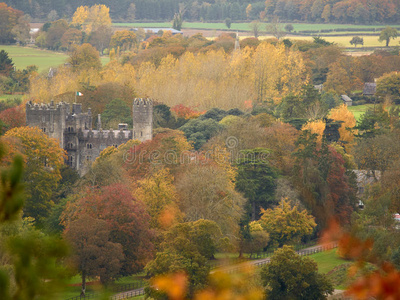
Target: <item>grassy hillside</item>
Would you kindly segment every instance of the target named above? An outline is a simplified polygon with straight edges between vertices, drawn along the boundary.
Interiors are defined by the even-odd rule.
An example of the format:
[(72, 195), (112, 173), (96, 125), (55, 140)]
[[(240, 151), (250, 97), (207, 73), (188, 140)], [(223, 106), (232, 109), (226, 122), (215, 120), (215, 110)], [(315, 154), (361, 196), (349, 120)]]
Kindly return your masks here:
[(337, 256), (337, 249), (333, 249), (328, 251), (318, 253), (310, 256), (311, 258), (317, 262), (318, 266), (318, 271), (325, 274), (332, 270), (336, 267), (340, 265), (349, 262)]

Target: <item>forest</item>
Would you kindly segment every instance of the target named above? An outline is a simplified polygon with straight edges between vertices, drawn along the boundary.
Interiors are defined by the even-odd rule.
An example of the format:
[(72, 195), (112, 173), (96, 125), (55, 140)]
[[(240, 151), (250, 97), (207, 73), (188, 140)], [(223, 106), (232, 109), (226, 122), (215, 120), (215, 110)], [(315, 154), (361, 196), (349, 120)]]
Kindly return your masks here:
[[(166, 31), (155, 33), (125, 30), (112, 31), (112, 5), (79, 6), (69, 19), (58, 19), (45, 23), (35, 37), (36, 48), (66, 51), (68, 59), (62, 66), (39, 72), (37, 66), (16, 69), (11, 55), (0, 49), (0, 91), (7, 97), (0, 100), (0, 299), (68, 299), (71, 279), (79, 281), (72, 297), (93, 293), (93, 285), (108, 295), (118, 280), (139, 280), (144, 294), (153, 299), (219, 299), (224, 295), (230, 299), (325, 299), (337, 288), (345, 289), (357, 299), (399, 297), (400, 241), (396, 217), (400, 210), (400, 134), (400, 58), (398, 48), (388, 48), (361, 56), (350, 56), (342, 48), (319, 37), (308, 41), (279, 38), (259, 39), (255, 37), (238, 40), (235, 34), (224, 33), (212, 40), (197, 34), (187, 37)], [(105, 148), (82, 176), (66, 164), (66, 152), (57, 140), (49, 138), (40, 128), (26, 126), (25, 103), (79, 102), (95, 116), (101, 114), (102, 128), (117, 128), (122, 121), (132, 127), (131, 105), (134, 98), (151, 98), (153, 102), (153, 139), (143, 142), (133, 139), (124, 144)], [(339, 246), (332, 252), (337, 263), (328, 273), (321, 273), (312, 257), (301, 257), (294, 250), (302, 247), (311, 248), (318, 243)], [(0, 9), (13, 23), (3, 33), (5, 43), (12, 41), (23, 44), (27, 21), (22, 12), (0, 4)], [(268, 256), (270, 262), (257, 269), (247, 268), (235, 274), (221, 272), (219, 267)], [(363, 92), (364, 84), (376, 83), (376, 92)], [(351, 96), (353, 107), (344, 103), (342, 95)], [(358, 106), (366, 109), (356, 117), (352, 111)], [(101, 64), (100, 54), (109, 56), (109, 63)], [(93, 128), (99, 125), (94, 117)]]
[[(279, 17), (283, 21), (293, 21), (360, 24), (374, 24), (378, 23), (393, 24), (398, 23), (400, 12), (400, 4), (398, 0), (306, 0), (268, 0), (264, 1), (242, 0), (212, 0), (206, 1), (176, 0), (105, 0), (96, 2), (96, 4), (103, 4), (110, 8), (110, 14), (114, 21), (154, 20), (172, 20), (176, 13), (181, 12), (186, 21), (222, 21), (228, 18), (233, 21), (246, 20), (263, 20), (274, 17)], [(70, 18), (79, 6), (93, 5), (93, 1), (86, 0), (82, 1), (72, 0), (38, 0), (26, 1), (4, 0), (6, 4), (24, 12), (29, 15), (35, 20), (40, 21), (48, 20), (48, 16), (63, 18)]]

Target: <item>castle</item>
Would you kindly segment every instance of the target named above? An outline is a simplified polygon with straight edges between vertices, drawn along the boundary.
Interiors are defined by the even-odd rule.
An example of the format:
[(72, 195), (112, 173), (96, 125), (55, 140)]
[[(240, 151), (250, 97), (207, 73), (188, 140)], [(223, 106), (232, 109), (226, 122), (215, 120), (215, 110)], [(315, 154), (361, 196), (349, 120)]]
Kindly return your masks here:
[(153, 112), (153, 102), (149, 99), (140, 99), (136, 98), (133, 102), (133, 130), (128, 129), (128, 125), (120, 122), (118, 130), (109, 129), (104, 131), (101, 127), (101, 118), (100, 114), (98, 115), (97, 130), (92, 130), (92, 115), (90, 107), (85, 114), (82, 110), (82, 104), (76, 103), (72, 104), (72, 111), (69, 103), (61, 102), (55, 105), (53, 101), (49, 104), (35, 104), (30, 101), (26, 104), (26, 115), (27, 125), (33, 127), (38, 127), (51, 138), (56, 138), (59, 142), (61, 147), (65, 149), (67, 153), (67, 164), (78, 172), (83, 175), (88, 165), (92, 162), (99, 156), (101, 151), (110, 146), (116, 147), (132, 139), (136, 139), (140, 141), (152, 140)]

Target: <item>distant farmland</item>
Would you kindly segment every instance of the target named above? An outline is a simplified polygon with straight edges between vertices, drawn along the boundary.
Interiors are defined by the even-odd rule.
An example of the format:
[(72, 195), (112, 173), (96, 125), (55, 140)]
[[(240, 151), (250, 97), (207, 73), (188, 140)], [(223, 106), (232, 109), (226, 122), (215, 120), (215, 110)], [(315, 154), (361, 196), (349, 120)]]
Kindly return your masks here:
[[(318, 24), (296, 23), (291, 23), (294, 28), (294, 32), (305, 31), (335, 30), (339, 30), (338, 33), (343, 32), (349, 33), (350, 32), (360, 32), (379, 33), (380, 29), (387, 25), (363, 25), (341, 24)], [(190, 22), (184, 22), (182, 28), (185, 29), (194, 29), (217, 30), (229, 30), (224, 23), (212, 23)], [(133, 28), (142, 27), (169, 28), (172, 26), (171, 22), (165, 22), (161, 23), (113, 23), (113, 26), (118, 27), (128, 27)], [(230, 30), (250, 31), (249, 23), (232, 23)], [(265, 28), (268, 23), (261, 23), (261, 30), (265, 32)], [(283, 28), (286, 24), (282, 23)], [(342, 31), (346, 29), (350, 30)]]
[[(39, 72), (47, 70), (51, 67), (55, 67), (65, 63), (69, 55), (65, 53), (52, 52), (54, 51), (41, 50), (36, 48), (4, 45), (0, 45), (0, 50), (5, 50), (13, 60), (14, 64), (17, 69), (23, 69), (30, 65), (35, 65), (39, 67)], [(102, 59), (103, 64), (107, 63), (110, 60), (107, 56)]]

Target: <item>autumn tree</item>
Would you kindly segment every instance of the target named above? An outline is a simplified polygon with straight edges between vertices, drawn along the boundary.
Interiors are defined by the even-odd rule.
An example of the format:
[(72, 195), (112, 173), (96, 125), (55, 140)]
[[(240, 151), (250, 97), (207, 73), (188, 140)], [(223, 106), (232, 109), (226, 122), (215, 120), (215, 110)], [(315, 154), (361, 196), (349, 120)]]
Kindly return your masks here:
[(142, 202), (135, 200), (126, 186), (119, 183), (93, 190), (89, 190), (76, 200), (68, 204), (61, 218), (68, 229), (69, 224), (83, 215), (87, 215), (93, 218), (103, 220), (108, 224), (110, 231), (110, 239), (112, 243), (121, 243), (125, 257), (122, 263), (120, 274), (127, 275), (140, 271), (152, 256), (153, 245), (152, 240), (152, 233), (149, 229), (149, 217)]
[(250, 254), (250, 259), (253, 254), (258, 252), (262, 252), (263, 250), (268, 244), (270, 240), (270, 234), (264, 230), (260, 223), (255, 221), (249, 223), (248, 228), (249, 232), (247, 238), (243, 238), (240, 243), (240, 247), (239, 251), (241, 252)]
[(65, 151), (59, 146), (58, 141), (47, 137), (39, 128), (23, 127), (10, 129), (4, 136), (3, 141), (7, 146), (7, 154), (9, 161), (17, 152), (23, 155), (25, 164), (24, 181), (26, 187), (27, 199), (24, 209), (24, 215), (35, 218), (39, 224), (47, 216), (53, 203), (51, 200), (52, 194), (58, 183), (61, 178), (60, 170), (64, 163), (65, 155)]
[[(54, 50), (58, 50), (61, 46), (61, 40), (64, 34), (68, 29), (68, 24), (65, 20), (61, 19), (51, 23), (49, 27), (46, 31), (42, 28), (42, 32), (39, 36), (42, 35), (44, 37), (44, 41), (43, 44), (39, 43), (40, 47), (46, 47), (49, 49)], [(39, 40), (40, 43), (40, 41), (39, 37), (38, 38)]]
[(314, 217), (309, 214), (306, 210), (300, 210), (296, 205), (292, 206), (288, 200), (281, 199), (280, 203), (273, 209), (262, 210), (261, 213), (260, 223), (262, 226), (270, 235), (271, 240), (277, 243), (280, 247), (286, 244), (295, 243), (299, 243), (304, 236), (311, 235), (316, 225)]
[(0, 113), (0, 119), (3, 123), (5, 127), (1, 129), (4, 131), (17, 127), (21, 127), (26, 125), (26, 115), (23, 107), (21, 106), (17, 106), (15, 107), (9, 108), (1, 112)]
[(92, 68), (95, 69), (101, 69), (101, 63), (98, 51), (91, 44), (85, 43), (80, 46), (76, 47), (71, 53), (69, 57), (68, 61), (71, 65), (74, 71), (80, 70), (84, 70)]
[(391, 73), (385, 74), (381, 77), (378, 78), (377, 83), (376, 92), (376, 96), (384, 99), (388, 99), (395, 102), (395, 103), (399, 103), (400, 101), (400, 76), (397, 72), (393, 72)]
[(238, 193), (234, 189), (230, 175), (226, 170), (212, 163), (203, 162), (203, 158), (199, 157), (199, 161), (188, 162), (187, 166), (183, 166), (184, 173), (177, 177), (176, 182), (176, 186), (177, 192), (180, 198), (179, 207), (184, 214), (187, 221), (196, 221), (200, 219), (210, 220), (216, 222), (224, 234), (233, 236), (238, 234), (238, 223), (242, 215), (245, 203), (245, 199)]
[(119, 49), (122, 51), (127, 51), (133, 49), (137, 42), (135, 33), (132, 31), (127, 30), (123, 30), (121, 31), (117, 31), (112, 35), (110, 43), (110, 48)]
[(89, 35), (92, 31), (96, 31), (100, 27), (104, 26), (109, 27), (111, 26), (111, 19), (109, 15), (109, 8), (102, 4), (97, 4), (90, 7), (86, 6), (81, 6), (77, 8), (72, 18), (71, 24), (73, 25), (82, 26), (83, 30)]
[(338, 107), (331, 110), (329, 114), (329, 117), (336, 121), (342, 121), (340, 128), (339, 127), (340, 141), (344, 141), (345, 145), (351, 144), (354, 139), (354, 135), (357, 134), (357, 130), (352, 130), (356, 125), (356, 120), (352, 112), (348, 110), (348, 109), (347, 105), (343, 104)]
[(266, 291), (267, 297), (274, 299), (327, 299), (328, 294), (332, 294), (334, 289), (332, 283), (328, 280), (327, 275), (319, 274), (317, 264), (310, 257), (300, 257), (291, 247), (286, 246), (277, 250), (271, 258), (270, 263), (265, 265), (261, 271), (261, 279)]
[(77, 45), (81, 45), (83, 38), (82, 31), (79, 30), (75, 28), (70, 28), (66, 31), (65, 31), (61, 38), (61, 47), (69, 51), (74, 47)]
[(260, 210), (262, 208), (269, 208), (275, 201), (274, 194), (276, 186), (277, 170), (273, 167), (271, 165), (268, 159), (271, 150), (260, 148), (256, 148), (254, 149), (241, 151), (240, 156), (237, 162), (238, 172), (236, 180), (236, 189), (244, 195), (248, 199), (247, 212), (253, 221), (259, 218)]
[(0, 43), (3, 44), (8, 44), (14, 42), (15, 35), (12, 31), (14, 27), (18, 24), (18, 19), (23, 16), (23, 12), (19, 10), (13, 8), (9, 6), (7, 6), (7, 4), (3, 2), (4, 3), (0, 3)]
[(250, 23), (249, 26), (255, 38), (258, 38), (259, 35), (261, 30), (261, 25), (259, 21), (254, 21)]
[(89, 43), (93, 45), (102, 55), (104, 51), (104, 50), (109, 47), (112, 35), (112, 31), (111, 27), (107, 26), (101, 26), (94, 30), (92, 31), (89, 37)]
[(286, 35), (285, 30), (284, 32), (282, 24), (279, 21), (279, 17), (274, 17), (270, 24), (266, 26), (266, 30), (279, 40)]
[[(189, 281), (187, 296), (192, 297), (195, 292), (200, 290), (205, 287), (210, 268), (207, 262), (207, 258), (213, 255), (216, 251), (221, 233), (215, 222), (204, 220), (197, 220), (199, 221), (178, 224), (173, 227), (166, 233), (164, 242), (161, 245), (161, 251), (157, 253), (155, 259), (148, 264), (145, 269), (148, 276), (151, 277), (179, 272), (184, 272), (188, 275)], [(164, 294), (152, 289), (148, 289), (147, 294), (156, 299), (162, 299)]]
[(72, 264), (77, 268), (82, 277), (82, 290), (81, 295), (85, 297), (86, 287), (86, 279), (99, 276), (102, 284), (106, 284), (116, 277), (121, 268), (124, 256), (121, 244), (111, 242), (109, 224), (105, 221), (93, 218), (87, 215), (82, 215), (77, 219), (70, 223), (64, 232), (64, 237), (73, 248), (73, 254), (69, 259)]
[[(19, 155), (14, 157), (11, 165), (6, 167), (1, 167), (2, 177), (0, 188), (0, 256), (1, 260), (0, 267), (0, 298), (5, 300), (18, 299), (27, 299), (38, 298), (48, 299), (53, 298), (63, 285), (65, 270), (60, 264), (53, 263), (64, 259), (67, 253), (65, 244), (58, 239), (47, 236), (37, 230), (32, 228), (33, 219), (29, 218), (21, 219), (21, 212), (25, 197), (22, 181), (23, 175), (23, 158)], [(3, 143), (0, 148), (4, 149)]]
[(19, 17), (17, 21), (17, 24), (13, 27), (11, 31), (17, 41), (20, 45), (25, 45), (26, 43), (29, 39), (30, 35), (29, 36), (30, 28), (30, 19), (29, 15), (24, 15), (20, 17)]
[(387, 48), (389, 45), (390, 40), (393, 39), (397, 38), (398, 34), (398, 32), (396, 29), (389, 26), (386, 26), (381, 32), (378, 41), (380, 42), (385, 41), (386, 45)]
[(316, 219), (317, 224), (322, 227), (326, 226), (328, 220), (335, 218), (341, 223), (345, 224), (349, 222), (351, 213), (354, 208), (356, 202), (355, 195), (355, 182), (351, 181), (350, 175), (346, 170), (346, 164), (343, 156), (333, 147), (328, 145), (325, 138), (322, 140), (322, 144), (318, 146), (316, 134), (312, 134), (308, 131), (303, 131), (296, 143), (297, 149), (293, 154), (296, 160), (293, 170), (292, 181), (294, 185), (299, 192), (300, 199), (302, 203), (312, 214)]
[(151, 218), (150, 225), (153, 228), (164, 230), (175, 224), (179, 220), (182, 218), (181, 213), (178, 207), (178, 197), (176, 189), (173, 183), (173, 177), (166, 168), (162, 168), (154, 174), (142, 180), (138, 181), (138, 187), (134, 192), (137, 198), (143, 202), (146, 206), (146, 210), (149, 214)]

